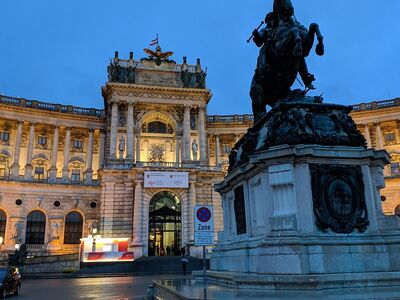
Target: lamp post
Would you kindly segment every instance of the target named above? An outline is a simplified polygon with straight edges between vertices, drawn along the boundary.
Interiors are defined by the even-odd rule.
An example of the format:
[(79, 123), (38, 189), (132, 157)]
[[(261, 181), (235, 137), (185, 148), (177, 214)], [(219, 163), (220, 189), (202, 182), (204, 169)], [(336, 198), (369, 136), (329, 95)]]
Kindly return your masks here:
[(97, 228), (93, 228), (92, 231), (92, 241), (93, 239), (92, 248), (92, 252), (96, 252), (96, 239), (100, 236), (96, 235), (97, 232)]

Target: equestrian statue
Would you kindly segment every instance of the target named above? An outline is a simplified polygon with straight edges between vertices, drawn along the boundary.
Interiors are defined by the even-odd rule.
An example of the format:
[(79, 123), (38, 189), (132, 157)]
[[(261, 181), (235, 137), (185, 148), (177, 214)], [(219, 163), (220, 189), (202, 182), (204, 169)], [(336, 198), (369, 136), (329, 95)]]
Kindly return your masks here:
[[(259, 31), (258, 28), (254, 30), (251, 37), (256, 45), (261, 48), (257, 62), (257, 67), (251, 85), (250, 94), (252, 101), (252, 109), (256, 123), (266, 112), (266, 105), (274, 106), (279, 101), (287, 100), (296, 98), (300, 96), (305, 96), (310, 89), (315, 89), (313, 83), (315, 76), (309, 73), (305, 59), (309, 54), (313, 46), (315, 37), (318, 41), (315, 52), (321, 57), (324, 53), (323, 37), (320, 32), (318, 24), (312, 23), (308, 29), (299, 23), (294, 16), (294, 9), (291, 0), (274, 0), (273, 8), (273, 12), (268, 13), (265, 19), (265, 27)], [(294, 83), (299, 73), (305, 87), (304, 91), (296, 90), (292, 92), (291, 87)]]

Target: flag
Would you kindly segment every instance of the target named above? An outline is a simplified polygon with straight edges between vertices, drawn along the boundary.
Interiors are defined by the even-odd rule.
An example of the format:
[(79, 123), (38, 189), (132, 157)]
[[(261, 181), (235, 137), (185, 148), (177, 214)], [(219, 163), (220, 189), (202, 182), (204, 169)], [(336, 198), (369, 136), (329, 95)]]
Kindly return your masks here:
[(157, 37), (150, 42), (150, 46), (154, 46), (154, 45), (158, 44), (158, 34)]

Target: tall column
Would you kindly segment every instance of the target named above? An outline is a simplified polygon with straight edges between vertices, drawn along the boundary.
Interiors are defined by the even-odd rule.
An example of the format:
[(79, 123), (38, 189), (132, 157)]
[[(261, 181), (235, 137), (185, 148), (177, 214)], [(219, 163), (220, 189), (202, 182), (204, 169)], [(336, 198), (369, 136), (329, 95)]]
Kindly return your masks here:
[(215, 156), (216, 166), (220, 166), (220, 145), (219, 136), (217, 133), (215, 136)]
[(19, 166), (20, 153), (21, 141), (22, 137), (23, 121), (17, 121), (17, 128), (15, 144), (14, 151), (14, 158), (11, 170), (11, 175), (13, 179), (15, 179), (19, 178), (19, 170), (20, 164)]
[(49, 170), (50, 174), (49, 182), (55, 182), (57, 177), (57, 164), (58, 146), (59, 134), (59, 130), (58, 126), (54, 126), (53, 139), (52, 145), (51, 160), (51, 166)]
[(141, 180), (136, 181), (134, 196), (134, 209), (133, 230), (133, 242), (136, 244), (140, 244), (142, 239), (142, 231), (143, 223), (142, 225), (143, 215), (142, 211), (143, 209), (143, 189), (142, 187), (143, 181)]
[(102, 129), (100, 129), (100, 136), (99, 151), (99, 169), (102, 169), (104, 165), (105, 155), (105, 131)]
[(136, 141), (136, 162), (140, 162), (141, 156), (140, 158), (141, 146), (141, 141), (140, 132), (137, 136)]
[(205, 160), (206, 162), (206, 147), (205, 128), (205, 107), (201, 106), (199, 108), (199, 119), (198, 124), (199, 134), (200, 154), (200, 161), (204, 162)]
[(395, 136), (396, 134), (396, 143), (399, 144), (400, 144), (400, 121), (399, 119), (396, 123)]
[(235, 134), (235, 144), (239, 141), (240, 137), (240, 134)]
[(190, 160), (190, 107), (189, 105), (185, 105), (184, 115), (183, 126), (183, 160), (185, 161)]
[(134, 141), (133, 130), (134, 126), (133, 109), (133, 103), (128, 103), (127, 123), (127, 154), (126, 159), (131, 160), (135, 159), (134, 158)]
[(71, 129), (70, 127), (66, 127), (66, 133), (64, 145), (64, 162), (62, 172), (62, 181), (64, 182), (68, 182), (69, 178), (69, 164), (70, 144), (70, 139)]
[(367, 142), (367, 147), (370, 148), (371, 148), (371, 140), (369, 127), (367, 122), (365, 125), (365, 131), (364, 129), (365, 134), (364, 135)]
[(175, 140), (175, 151), (176, 159), (176, 163), (180, 163), (180, 138), (176, 137)]
[(380, 124), (381, 123), (377, 123), (376, 126), (376, 141), (377, 149), (383, 149), (383, 138), (381, 129)]
[(188, 209), (188, 241), (193, 241), (194, 243), (194, 208), (196, 204), (196, 193), (195, 182), (190, 181), (189, 190)]
[(33, 149), (34, 141), (35, 125), (36, 124), (32, 123), (30, 125), (29, 137), (26, 162), (25, 168), (25, 172), (24, 176), (25, 180), (31, 180), (32, 178), (32, 161)]
[(118, 120), (118, 104), (115, 102), (112, 103), (111, 119), (111, 123), (110, 140), (110, 147), (109, 151), (110, 155), (110, 159), (116, 159), (116, 152), (117, 140)]
[(92, 183), (93, 177), (93, 170), (92, 166), (93, 158), (93, 137), (94, 129), (92, 128), (90, 129), (89, 130), (89, 135), (87, 152), (86, 161), (86, 166), (85, 175), (86, 173), (85, 183), (89, 184)]

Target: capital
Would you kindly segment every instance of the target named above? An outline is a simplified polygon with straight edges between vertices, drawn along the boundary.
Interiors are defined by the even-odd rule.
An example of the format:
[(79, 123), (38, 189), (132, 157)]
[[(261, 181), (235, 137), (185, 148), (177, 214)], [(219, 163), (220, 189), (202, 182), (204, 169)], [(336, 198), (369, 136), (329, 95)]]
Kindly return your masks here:
[(89, 130), (89, 133), (94, 133), (95, 129), (96, 128), (89, 128), (88, 132)]

